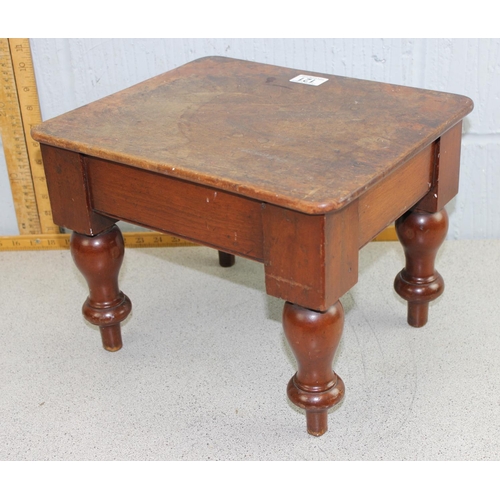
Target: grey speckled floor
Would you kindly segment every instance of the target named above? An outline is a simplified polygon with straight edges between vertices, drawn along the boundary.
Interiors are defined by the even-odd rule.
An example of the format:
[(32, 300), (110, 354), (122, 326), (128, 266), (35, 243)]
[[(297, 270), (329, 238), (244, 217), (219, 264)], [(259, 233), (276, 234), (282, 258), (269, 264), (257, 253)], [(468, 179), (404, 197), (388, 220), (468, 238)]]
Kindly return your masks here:
[(344, 402), (330, 414), (330, 431), (319, 439), (306, 434), (304, 415), (287, 402), (285, 387), (296, 365), (285, 341), (281, 325), (282, 301), (265, 296), (262, 266), (240, 258), (233, 269), (218, 268), (216, 251), (204, 248), (127, 249), (120, 285), (133, 301), (133, 312), (123, 327), (124, 348), (115, 354), (102, 350), (97, 330), (84, 322), (79, 311), (88, 292), (67, 251), (0, 253), (0, 460), (494, 460), (500, 459), (500, 316), (498, 289), (500, 281), (500, 241), (445, 242), (437, 263), (447, 285), (446, 293), (431, 306), (430, 322), (423, 329), (413, 329), (405, 323), (406, 307), (392, 289), (393, 279), (404, 263), (398, 243), (371, 243), (360, 252), (360, 276), (358, 284), (343, 299), (347, 321), (334, 367), (346, 383), (347, 393)]

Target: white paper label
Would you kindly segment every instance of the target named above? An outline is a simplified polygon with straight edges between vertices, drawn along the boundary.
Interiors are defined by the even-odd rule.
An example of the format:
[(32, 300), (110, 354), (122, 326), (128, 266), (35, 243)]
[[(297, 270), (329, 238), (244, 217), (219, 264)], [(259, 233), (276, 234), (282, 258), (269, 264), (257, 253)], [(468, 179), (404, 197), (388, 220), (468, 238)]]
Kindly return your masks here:
[(290, 80), (290, 82), (298, 83), (315, 86), (318, 86), (322, 84), (327, 81), (328, 81), (328, 78), (324, 78), (320, 77), (304, 75), (299, 75)]

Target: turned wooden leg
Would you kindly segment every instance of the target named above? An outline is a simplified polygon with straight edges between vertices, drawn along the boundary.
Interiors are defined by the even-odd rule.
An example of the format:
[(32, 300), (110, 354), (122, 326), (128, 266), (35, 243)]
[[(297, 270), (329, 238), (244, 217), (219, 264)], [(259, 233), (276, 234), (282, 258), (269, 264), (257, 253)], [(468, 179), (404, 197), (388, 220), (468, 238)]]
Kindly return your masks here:
[(394, 284), (395, 290), (402, 298), (408, 301), (408, 323), (413, 327), (423, 327), (427, 323), (429, 302), (440, 296), (444, 289), (444, 280), (434, 267), (436, 255), (445, 238), (448, 227), (448, 218), (446, 210), (442, 210), (433, 214), (417, 210), (408, 212), (396, 221), (396, 232), (405, 252), (406, 262), (405, 268), (397, 275)]
[(232, 267), (235, 263), (235, 256), (231, 254), (220, 251), (218, 252), (219, 256), (219, 263), (221, 267)]
[(82, 308), (83, 315), (89, 322), (100, 327), (103, 346), (107, 351), (118, 351), (122, 346), (120, 324), (128, 315), (131, 310), (131, 303), (128, 297), (119, 290), (118, 277), (124, 254), (124, 244), (121, 232), (117, 226), (113, 226), (112, 228), (95, 236), (89, 236), (73, 232), (71, 239), (71, 252), (76, 265), (87, 281), (89, 288), (89, 295)]
[(344, 383), (335, 373), (332, 369), (332, 362), (341, 337), (343, 328), (344, 314), (342, 305), (338, 302), (325, 312), (313, 311), (286, 301), (283, 313), (283, 325), (286, 336), (298, 363), (298, 371), (289, 382), (287, 390), (289, 399), (298, 406), (306, 410), (307, 429), (310, 434), (318, 437), (327, 431), (327, 411), (342, 400), (345, 390)]

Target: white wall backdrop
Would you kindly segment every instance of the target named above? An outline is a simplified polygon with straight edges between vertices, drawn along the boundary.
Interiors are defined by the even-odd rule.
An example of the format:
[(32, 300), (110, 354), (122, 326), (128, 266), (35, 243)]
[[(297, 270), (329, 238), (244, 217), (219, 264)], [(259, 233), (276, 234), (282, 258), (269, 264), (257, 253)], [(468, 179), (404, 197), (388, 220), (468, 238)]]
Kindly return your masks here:
[[(209, 55), (221, 55), (308, 70), (463, 94), (475, 100), (475, 110), (464, 121), (460, 193), (449, 205), (450, 227), (448, 238), (463, 239), (500, 238), (500, 39), (245, 39), (31, 39), (31, 44), (43, 119), (47, 119), (88, 103), (197, 58)], [(0, 234), (18, 234), (4, 165), (0, 164)]]

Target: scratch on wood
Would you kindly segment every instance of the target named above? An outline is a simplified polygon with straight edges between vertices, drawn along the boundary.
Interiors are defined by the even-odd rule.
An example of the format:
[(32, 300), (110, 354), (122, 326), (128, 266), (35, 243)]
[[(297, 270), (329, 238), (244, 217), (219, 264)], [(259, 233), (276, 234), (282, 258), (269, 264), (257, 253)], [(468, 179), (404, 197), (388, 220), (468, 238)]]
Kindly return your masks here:
[(273, 279), (279, 282), (281, 282), (292, 285), (293, 286), (308, 290), (312, 290), (314, 288), (308, 285), (284, 278), (275, 275), (269, 274), (268, 276)]

